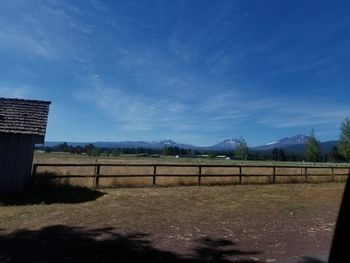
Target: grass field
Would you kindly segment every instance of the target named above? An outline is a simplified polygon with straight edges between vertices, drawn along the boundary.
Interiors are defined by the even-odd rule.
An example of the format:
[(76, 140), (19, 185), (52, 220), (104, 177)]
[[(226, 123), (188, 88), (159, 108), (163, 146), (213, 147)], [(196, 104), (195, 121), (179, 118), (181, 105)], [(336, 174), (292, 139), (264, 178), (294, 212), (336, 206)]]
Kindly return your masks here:
[[(274, 161), (238, 160), (228, 160), (217, 158), (176, 158), (173, 156), (161, 156), (160, 158), (144, 157), (137, 157), (133, 155), (122, 155), (114, 157), (92, 157), (87, 155), (83, 155), (66, 153), (46, 153), (34, 152), (34, 163), (73, 163), (77, 162), (92, 163), (98, 162), (107, 163), (123, 163), (127, 162), (132, 163), (163, 163), (176, 164), (180, 163), (193, 164), (221, 164), (225, 165), (236, 164), (246, 164), (259, 165), (263, 164), (272, 165), (293, 165), (297, 166), (310, 165), (314, 165), (314, 163), (302, 162), (288, 162)], [(350, 163), (317, 163), (316, 166), (327, 166), (348, 167)]]
[(343, 182), (318, 184), (241, 185), (201, 187), (120, 188), (95, 191), (77, 187), (68, 187), (48, 189), (39, 189), (15, 200), (1, 200), (0, 211), (0, 262), (142, 262), (147, 260), (154, 262), (295, 262), (296, 257), (307, 255), (313, 257), (326, 257), (330, 247), (335, 222), (344, 186)]
[[(281, 176), (276, 176), (276, 183), (280, 183), (305, 182), (305, 171), (302, 167), (306, 165), (315, 166), (314, 168), (308, 168), (308, 174), (320, 174), (323, 176), (308, 176), (307, 181), (311, 182), (342, 181), (346, 181), (346, 176), (331, 176), (332, 170), (324, 166), (334, 166), (334, 172), (337, 173), (349, 174), (349, 168), (345, 168), (347, 164), (324, 164), (281, 162), (242, 161), (232, 160), (224, 160), (201, 158), (186, 158), (164, 157), (160, 158), (125, 156), (116, 157), (112, 158), (104, 157), (96, 159), (85, 155), (79, 155), (58, 153), (44, 154), (36, 153), (34, 157), (34, 162), (43, 164), (46, 163), (78, 163), (127, 164), (185, 164), (202, 165), (206, 164), (213, 165), (258, 165), (262, 166), (271, 165), (276, 165), (275, 173)], [(176, 175), (198, 174), (198, 167), (157, 167), (157, 174), (165, 174), (173, 176), (158, 176), (156, 184), (160, 186), (191, 185), (195, 185), (199, 182), (197, 177), (180, 177)], [(273, 167), (242, 167), (242, 173), (249, 176), (242, 177), (241, 183), (246, 184), (256, 183), (260, 184), (273, 182)], [(137, 187), (152, 186), (153, 178), (150, 176), (141, 178), (100, 178), (99, 183), (99, 187), (119, 187), (132, 186)], [(70, 175), (94, 175), (95, 167), (39, 167), (37, 172), (43, 174)], [(153, 166), (150, 167), (101, 167), (100, 173), (103, 175), (131, 175), (140, 174), (153, 175)], [(219, 184), (223, 185), (239, 183), (239, 177), (204, 177), (200, 180), (202, 185), (215, 185)], [(239, 175), (239, 167), (203, 167), (202, 173), (208, 175), (216, 174), (217, 175), (233, 174)], [(94, 178), (65, 178), (65, 179), (55, 181), (77, 185), (91, 187), (94, 185)], [(281, 167), (286, 165), (290, 166), (289, 168)], [(258, 176), (266, 174), (268, 176)]]

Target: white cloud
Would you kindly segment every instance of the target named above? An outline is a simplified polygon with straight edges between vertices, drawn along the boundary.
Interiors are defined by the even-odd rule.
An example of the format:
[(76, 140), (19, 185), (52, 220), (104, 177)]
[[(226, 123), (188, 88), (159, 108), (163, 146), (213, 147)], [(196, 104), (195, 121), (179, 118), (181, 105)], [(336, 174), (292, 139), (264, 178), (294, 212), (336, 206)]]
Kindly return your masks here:
[(29, 54), (34, 54), (50, 59), (57, 58), (58, 56), (57, 51), (54, 46), (53, 46), (48, 42), (44, 40), (39, 40), (27, 35), (27, 36), (19, 32), (12, 32), (6, 31), (8, 32), (0, 32), (0, 41), (5, 47), (13, 49), (14, 48), (18, 50), (24, 51)]

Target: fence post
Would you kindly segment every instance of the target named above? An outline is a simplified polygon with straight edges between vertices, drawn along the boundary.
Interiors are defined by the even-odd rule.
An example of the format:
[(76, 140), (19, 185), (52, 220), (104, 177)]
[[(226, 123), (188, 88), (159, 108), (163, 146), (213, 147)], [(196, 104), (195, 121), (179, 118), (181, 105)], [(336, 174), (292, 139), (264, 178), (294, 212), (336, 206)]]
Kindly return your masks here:
[(202, 168), (199, 164), (198, 168), (199, 168), (198, 182), (198, 185), (201, 185), (201, 180)]
[(242, 166), (239, 166), (239, 184), (243, 183), (242, 182)]
[(273, 167), (273, 183), (275, 183), (276, 172), (276, 168), (274, 165)]
[(154, 165), (153, 174), (153, 182), (152, 183), (154, 187), (156, 184), (156, 175), (157, 171), (156, 167), (158, 166)]
[(334, 167), (332, 167), (331, 170), (332, 177), (331, 181), (334, 182)]
[(305, 182), (307, 182), (307, 167), (305, 167), (304, 170)]
[(96, 164), (95, 169), (95, 188), (98, 188), (99, 184), (100, 170), (100, 164)]

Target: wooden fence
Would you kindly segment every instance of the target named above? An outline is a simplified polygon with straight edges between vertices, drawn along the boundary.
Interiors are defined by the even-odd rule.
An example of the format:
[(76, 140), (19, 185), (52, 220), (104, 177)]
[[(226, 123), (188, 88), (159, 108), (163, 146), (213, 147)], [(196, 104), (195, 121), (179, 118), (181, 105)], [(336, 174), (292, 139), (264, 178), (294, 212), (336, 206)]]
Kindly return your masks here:
[[(326, 176), (331, 179), (327, 181), (335, 181), (335, 177), (347, 177), (350, 173), (350, 166), (318, 166), (312, 165), (306, 166), (282, 165), (251, 165), (247, 164), (243, 165), (220, 165), (198, 164), (123, 164), (101, 163), (71, 164), (66, 163), (62, 164), (52, 163), (35, 163), (33, 166), (33, 178), (36, 179), (38, 175), (44, 175), (46, 179), (81, 178), (93, 178), (93, 187), (98, 188), (100, 185), (100, 178), (151, 178), (153, 187), (157, 185), (157, 178), (162, 177), (195, 177), (198, 185), (202, 185), (202, 178), (226, 177), (239, 178), (234, 183), (242, 184), (242, 180), (251, 177), (266, 177), (268, 183), (277, 183), (276, 178), (289, 177), (299, 177), (298, 182), (309, 182), (308, 178), (313, 177), (324, 177)], [(48, 172), (38, 172), (39, 167), (62, 167), (89, 167), (94, 169), (93, 174), (63, 174)], [(126, 168), (145, 167), (154, 171), (149, 173), (115, 174), (107, 174), (101, 173), (101, 168), (105, 167), (122, 167)], [(165, 167), (169, 168), (193, 168), (198, 171), (195, 173), (165, 173), (159, 172), (160, 169)], [(237, 169), (237, 173), (213, 173), (207, 172), (211, 169), (216, 169), (218, 168), (233, 168)], [(256, 169), (266, 171), (267, 167), (271, 173), (261, 172), (256, 172)], [(280, 172), (289, 168), (293, 173)], [(255, 172), (249, 172), (249, 168), (255, 170)], [(318, 170), (322, 170), (322, 172), (316, 171)]]

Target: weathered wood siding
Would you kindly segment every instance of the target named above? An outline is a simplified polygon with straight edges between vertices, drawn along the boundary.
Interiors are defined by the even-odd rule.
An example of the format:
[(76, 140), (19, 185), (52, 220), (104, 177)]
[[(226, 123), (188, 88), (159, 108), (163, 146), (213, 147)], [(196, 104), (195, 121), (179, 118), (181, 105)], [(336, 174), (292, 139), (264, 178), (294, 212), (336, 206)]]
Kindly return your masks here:
[(21, 193), (24, 189), (25, 185), (30, 181), (31, 175), (33, 157), (34, 145), (37, 138), (34, 136), (26, 135), (6, 134), (0, 133), (0, 194), (4, 195), (9, 194), (14, 194)]

